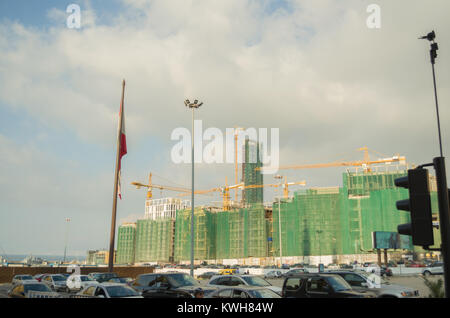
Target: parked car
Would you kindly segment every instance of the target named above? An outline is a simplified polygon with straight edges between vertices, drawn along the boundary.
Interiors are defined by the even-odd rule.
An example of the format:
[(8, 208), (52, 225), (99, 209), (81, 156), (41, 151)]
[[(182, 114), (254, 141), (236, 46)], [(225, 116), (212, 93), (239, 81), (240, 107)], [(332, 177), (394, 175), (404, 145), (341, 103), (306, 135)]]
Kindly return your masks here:
[(379, 275), (382, 276), (393, 276), (392, 270), (390, 268), (383, 265), (381, 267), (376, 264), (372, 264), (365, 268), (365, 270), (366, 272)]
[(280, 295), (268, 289), (263, 287), (245, 286), (238, 286), (236, 287), (228, 287), (220, 289), (209, 294), (207, 298), (238, 298), (242, 299), (253, 298), (281, 298)]
[(212, 287), (223, 286), (240, 286), (238, 285), (248, 286), (261, 287), (269, 289), (276, 293), (281, 294), (281, 288), (276, 286), (272, 285), (264, 279), (258, 276), (254, 275), (235, 275), (231, 276), (227, 275), (214, 275), (210, 280), (207, 285)]
[(340, 264), (338, 265), (339, 269), (352, 269), (354, 268), (353, 265), (347, 264)]
[(12, 280), (12, 285), (20, 283), (24, 281), (37, 281), (30, 275), (15, 275)]
[(282, 297), (287, 298), (374, 298), (375, 294), (368, 292), (359, 292), (355, 290), (340, 276), (326, 273), (328, 274), (300, 274), (296, 276), (289, 277), (285, 279), (282, 290)]
[(41, 281), (42, 277), (46, 275), (47, 274), (37, 274), (33, 276), (33, 280), (34, 279), (39, 282)]
[(8, 297), (11, 298), (28, 298), (29, 296), (28, 292), (32, 291), (35, 291), (50, 294), (54, 294), (50, 288), (44, 283), (29, 280), (25, 280), (15, 284), (8, 292)]
[(223, 269), (219, 270), (219, 275), (231, 275), (236, 274), (236, 269), (232, 269), (228, 268), (229, 269)]
[(98, 284), (86, 285), (77, 295), (96, 297), (101, 298), (143, 298), (141, 294), (129, 286), (124, 284), (114, 283), (100, 283)]
[(214, 288), (201, 286), (198, 281), (197, 281), (187, 274), (175, 272), (176, 273), (162, 273), (140, 274), (137, 278), (130, 286), (140, 292), (144, 298), (192, 298), (196, 289), (202, 288), (205, 296), (218, 288)]
[(132, 278), (128, 277), (113, 277), (115, 278), (111, 278), (108, 282), (113, 283), (118, 283), (127, 284), (129, 285), (133, 280)]
[(41, 279), (41, 282), (45, 283), (52, 291), (57, 291), (55, 292), (62, 291), (67, 291), (66, 279), (64, 275), (58, 274), (46, 274), (48, 275), (44, 275)]
[(106, 273), (94, 272), (89, 274), (88, 273), (89, 278), (100, 283), (106, 282), (113, 278), (115, 278), (119, 276), (115, 273)]
[(264, 277), (266, 279), (280, 278), (283, 277), (283, 273), (281, 271), (277, 270), (272, 270), (274, 271), (270, 271), (265, 274)]
[(410, 267), (415, 268), (425, 267), (425, 264), (421, 263), (422, 262), (417, 262), (411, 261), (412, 262), (408, 262), (406, 265), (406, 267)]
[(287, 272), (282, 274), (283, 277), (289, 277), (300, 274), (305, 273), (309, 273), (309, 271), (305, 268), (296, 268), (298, 269), (293, 269)]
[(208, 279), (209, 279), (215, 275), (217, 275), (217, 272), (206, 272), (204, 273), (203, 273), (197, 276), (198, 279), (203, 279), (201, 280)]
[(435, 275), (444, 275), (443, 262), (435, 262), (430, 265), (422, 269), (422, 275), (426, 276)]
[(72, 275), (67, 279), (66, 283), (67, 289), (66, 291), (69, 292), (78, 291), (82, 290), (85, 286), (90, 285), (97, 283), (97, 282), (92, 280), (88, 275)]
[(367, 291), (373, 292), (378, 298), (404, 298), (419, 297), (419, 291), (405, 286), (390, 283), (386, 281), (381, 277), (362, 271), (358, 272), (354, 271), (331, 271), (328, 273), (338, 275), (344, 279), (354, 290), (362, 292)]

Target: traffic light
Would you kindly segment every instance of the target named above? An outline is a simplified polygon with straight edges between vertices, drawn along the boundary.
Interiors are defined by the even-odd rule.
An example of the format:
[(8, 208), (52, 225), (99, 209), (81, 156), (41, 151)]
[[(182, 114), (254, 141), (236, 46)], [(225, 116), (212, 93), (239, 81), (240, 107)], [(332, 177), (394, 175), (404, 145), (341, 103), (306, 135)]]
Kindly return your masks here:
[(398, 210), (410, 211), (411, 217), (411, 223), (398, 225), (398, 233), (400, 234), (412, 236), (413, 245), (425, 247), (434, 245), (432, 217), (431, 202), (429, 191), (428, 176), (428, 170), (424, 169), (415, 169), (411, 170), (408, 170), (408, 176), (395, 179), (395, 185), (409, 190), (409, 199), (397, 201), (396, 204)]

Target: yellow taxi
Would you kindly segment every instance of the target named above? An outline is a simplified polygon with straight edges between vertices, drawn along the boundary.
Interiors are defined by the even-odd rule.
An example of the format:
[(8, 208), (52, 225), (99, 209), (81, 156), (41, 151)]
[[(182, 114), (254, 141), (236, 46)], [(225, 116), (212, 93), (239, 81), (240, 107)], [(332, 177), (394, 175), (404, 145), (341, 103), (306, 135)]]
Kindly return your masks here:
[(222, 269), (219, 271), (219, 275), (231, 275), (236, 274), (236, 269)]

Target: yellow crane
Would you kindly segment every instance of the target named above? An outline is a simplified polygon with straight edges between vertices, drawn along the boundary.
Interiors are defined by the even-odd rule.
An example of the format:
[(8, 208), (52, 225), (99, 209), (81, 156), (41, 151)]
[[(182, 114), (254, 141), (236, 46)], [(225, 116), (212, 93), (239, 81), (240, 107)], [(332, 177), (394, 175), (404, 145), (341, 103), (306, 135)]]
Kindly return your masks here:
[(281, 186), (283, 189), (283, 196), (284, 198), (288, 198), (289, 196), (289, 186), (300, 185), (304, 186), (306, 185), (306, 181), (292, 182), (287, 183), (287, 177), (285, 177), (285, 182), (280, 184), (274, 184), (254, 185), (249, 185), (245, 186), (245, 189), (259, 188), (266, 187), (277, 187)]
[[(230, 186), (227, 185), (227, 178), (226, 181), (226, 185), (223, 187), (219, 187), (203, 190), (194, 191), (194, 194), (207, 194), (213, 192), (221, 192), (223, 199), (223, 208), (225, 212), (231, 209), (230, 190), (237, 189), (243, 189), (241, 190), (250, 189), (260, 188), (267, 187), (283, 187), (284, 193), (284, 197), (288, 199), (289, 193), (289, 186), (300, 185), (306, 185), (306, 181), (292, 182), (287, 183), (287, 178), (285, 178), (285, 182), (280, 184), (273, 184), (251, 185), (246, 185), (243, 183), (241, 183)], [(178, 196), (184, 196), (192, 194), (190, 193), (182, 193)]]
[[(300, 169), (320, 168), (335, 167), (363, 167), (365, 172), (371, 171), (370, 165), (377, 164), (385, 163), (386, 164), (390, 163), (397, 162), (401, 164), (406, 164), (406, 157), (398, 155), (395, 155), (391, 157), (375, 160), (370, 160), (369, 153), (368, 154), (369, 149), (367, 147), (363, 147), (356, 150), (364, 152), (364, 159), (355, 161), (339, 161), (327, 163), (314, 164), (300, 165), (293, 165), (281, 166), (278, 168), (279, 170)], [(267, 168), (262, 167), (260, 168), (255, 168), (255, 170), (263, 170)]]
[[(233, 127), (235, 128), (234, 133), (235, 151), (235, 184), (238, 184), (238, 141), (239, 131), (243, 131), (244, 129), (245, 128), (237, 127)], [(235, 201), (239, 200), (238, 199), (238, 189), (236, 189), (235, 192)]]
[(191, 193), (191, 190), (186, 188), (178, 187), (166, 186), (154, 184), (152, 184), (152, 173), (150, 173), (149, 176), (149, 180), (148, 184), (143, 184), (139, 182), (132, 182), (131, 184), (135, 186), (138, 190), (142, 187), (147, 187), (148, 189), (147, 195), (147, 199), (151, 199), (153, 196), (152, 191), (154, 188), (156, 189), (173, 191), (178, 192)]

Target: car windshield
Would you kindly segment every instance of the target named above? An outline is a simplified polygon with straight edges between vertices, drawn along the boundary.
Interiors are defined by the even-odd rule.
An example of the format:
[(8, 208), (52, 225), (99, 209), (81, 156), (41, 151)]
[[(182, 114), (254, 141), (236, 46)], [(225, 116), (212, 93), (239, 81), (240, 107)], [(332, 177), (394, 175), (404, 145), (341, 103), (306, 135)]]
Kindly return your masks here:
[(20, 279), (23, 280), (33, 280), (33, 277), (30, 275), (23, 275), (25, 276), (21, 276)]
[(91, 281), (93, 280), (86, 276), (80, 276), (80, 280), (84, 282), (87, 281)]
[(281, 298), (279, 295), (272, 291), (268, 289), (259, 289), (255, 290), (249, 290), (248, 293), (255, 298)]
[(379, 275), (372, 274), (365, 272), (361, 272), (363, 273), (358, 273), (363, 276), (369, 281), (372, 283), (377, 284), (375, 283), (387, 284), (391, 284)]
[(197, 281), (190, 276), (186, 274), (172, 274), (174, 275), (170, 275), (167, 277), (172, 286), (176, 288), (184, 286), (198, 286), (199, 284)]
[(245, 276), (241, 278), (244, 280), (245, 280), (246, 283), (251, 286), (258, 286), (262, 287), (267, 286), (272, 286), (267, 281), (259, 277), (255, 276)]
[(65, 281), (66, 279), (64, 276), (60, 275), (54, 275), (56, 276), (52, 276), (53, 281)]
[(341, 277), (339, 276), (335, 276), (333, 277), (329, 277), (328, 283), (329, 281), (329, 283), (335, 291), (338, 291), (351, 290), (351, 286)]
[(33, 291), (50, 292), (51, 292), (51, 290), (47, 285), (43, 284), (25, 284), (24, 287), (24, 291), (26, 292)]
[(108, 293), (111, 298), (128, 297), (139, 296), (139, 293), (137, 292), (133, 289), (127, 286), (108, 286), (110, 287), (106, 287)]

